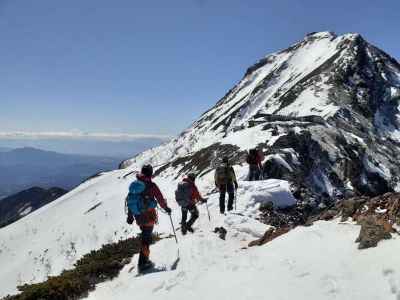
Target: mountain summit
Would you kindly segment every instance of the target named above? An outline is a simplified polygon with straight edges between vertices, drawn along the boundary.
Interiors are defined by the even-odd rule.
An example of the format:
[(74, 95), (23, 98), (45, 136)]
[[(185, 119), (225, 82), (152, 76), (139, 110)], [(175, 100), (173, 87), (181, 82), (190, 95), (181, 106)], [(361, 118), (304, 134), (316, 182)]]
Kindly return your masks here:
[(286, 49), (267, 56), (249, 68), (242, 80), (227, 93), (215, 106), (205, 113), (189, 128), (171, 142), (126, 162), (124, 167), (136, 162), (146, 161), (162, 166), (160, 172), (170, 168), (180, 173), (193, 168), (204, 174), (212, 169), (215, 159), (223, 154), (230, 156), (233, 161), (241, 163), (245, 150), (257, 146), (269, 154), (267, 160), (266, 177), (283, 178), (292, 182), (295, 189), (310, 196), (340, 198), (353, 193), (372, 195), (399, 189), (400, 127), (399, 101), (400, 97), (400, 65), (395, 59), (369, 43), (360, 34), (345, 34), (339, 36), (330, 32), (309, 33), (305, 38)]

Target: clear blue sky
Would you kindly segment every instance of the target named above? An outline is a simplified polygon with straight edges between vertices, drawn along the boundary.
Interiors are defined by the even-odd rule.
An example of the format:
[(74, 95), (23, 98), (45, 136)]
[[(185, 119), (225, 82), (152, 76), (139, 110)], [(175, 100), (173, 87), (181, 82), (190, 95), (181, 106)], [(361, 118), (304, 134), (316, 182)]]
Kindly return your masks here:
[(90, 0), (71, 0), (65, 1), (43, 0), (33, 1), (11, 0), (0, 0), (0, 131), (60, 131), (79, 130), (93, 132), (120, 132), (158, 134), (176, 134), (212, 105), (243, 76), (246, 68), (268, 53), (285, 48), (311, 31), (360, 32), (366, 38), (396, 58), (400, 59), (400, 0), (372, 1), (359, 0), (335, 1), (282, 0), (276, 1), (209, 0), (155, 1), (120, 0), (116, 1)]

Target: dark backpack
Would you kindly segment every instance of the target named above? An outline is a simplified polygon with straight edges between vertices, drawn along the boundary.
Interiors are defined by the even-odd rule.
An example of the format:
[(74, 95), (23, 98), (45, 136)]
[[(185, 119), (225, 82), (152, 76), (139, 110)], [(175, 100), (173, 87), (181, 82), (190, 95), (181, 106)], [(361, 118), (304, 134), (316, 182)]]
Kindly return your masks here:
[(191, 184), (187, 182), (184, 181), (179, 183), (176, 191), (175, 192), (175, 197), (178, 204), (182, 207), (187, 207), (189, 204), (191, 200)]
[(256, 149), (251, 149), (249, 152), (249, 154), (247, 158), (247, 163), (252, 164), (257, 164), (258, 162), (258, 153)]
[(218, 166), (216, 170), (215, 176), (215, 180), (217, 184), (226, 184), (230, 183), (234, 181), (234, 172), (231, 166), (225, 164), (221, 164), (223, 165)]

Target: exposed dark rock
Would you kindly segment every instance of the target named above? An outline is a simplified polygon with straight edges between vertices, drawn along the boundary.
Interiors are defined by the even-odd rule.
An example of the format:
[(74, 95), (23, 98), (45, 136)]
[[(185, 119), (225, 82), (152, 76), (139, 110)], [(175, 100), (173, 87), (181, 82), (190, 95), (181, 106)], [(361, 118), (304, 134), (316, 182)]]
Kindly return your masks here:
[(277, 159), (273, 157), (271, 157), (264, 162), (263, 167), (263, 177), (266, 179), (270, 178), (279, 179), (284, 179), (292, 177), (291, 176), (291, 172), (293, 172), (289, 169)]
[(102, 202), (100, 202), (96, 204), (87, 210), (84, 214), (87, 214), (93, 211), (101, 205), (102, 205)]
[(282, 227), (278, 228), (271, 228), (265, 232), (265, 234), (260, 239), (253, 241), (249, 243), (249, 247), (256, 246), (260, 246), (265, 244), (282, 235), (285, 234), (290, 231), (291, 228), (289, 227)]
[(379, 241), (386, 239), (391, 239), (391, 225), (390, 229), (382, 224), (378, 224), (378, 220), (374, 216), (370, 215), (359, 221), (361, 225), (361, 229), (360, 234), (356, 241), (359, 244), (358, 249), (364, 249), (377, 246)]
[(310, 226), (316, 221), (322, 220), (328, 221), (341, 216), (343, 222), (350, 218), (362, 227), (357, 242), (360, 243), (359, 249), (363, 249), (376, 246), (380, 240), (391, 238), (391, 233), (398, 232), (394, 229), (393, 224), (400, 225), (400, 193), (386, 193), (386, 194), (371, 198), (365, 197), (356, 197), (333, 203), (327, 203), (321, 202), (316, 206), (305, 204), (300, 201), (294, 206), (281, 209), (275, 209), (270, 205), (265, 205), (260, 208), (261, 212), (261, 216), (260, 221), (273, 226), (277, 229), (269, 229), (262, 239), (253, 242), (252, 245), (264, 244), (264, 241), (268, 242), (270, 237), (275, 235), (275, 230), (282, 229), (284, 233), (298, 226)]
[(292, 228), (300, 225), (304, 225), (312, 214), (313, 208), (308, 205), (303, 206), (299, 205), (283, 208), (278, 208), (274, 209), (269, 207), (260, 207), (261, 213), (260, 220), (264, 223), (273, 226), (277, 228), (284, 227), (288, 227)]
[(214, 233), (217, 233), (220, 239), (225, 240), (227, 232), (227, 230), (223, 227), (217, 227), (214, 229)]
[(338, 211), (333, 209), (329, 209), (320, 214), (320, 220), (328, 221), (333, 219), (337, 216), (338, 212)]
[(245, 152), (240, 150), (237, 146), (227, 145), (222, 145), (218, 143), (211, 146), (205, 148), (193, 154), (186, 156), (180, 157), (158, 168), (155, 172), (155, 176), (160, 174), (169, 168), (179, 169), (179, 172), (177, 172), (177, 178), (182, 175), (191, 172), (197, 172), (201, 176), (205, 175), (205, 174), (214, 170), (215, 166), (219, 161), (222, 157), (227, 156), (233, 164), (234, 163), (240, 161), (245, 154)]
[(355, 213), (367, 200), (367, 198), (361, 198), (357, 199), (353, 198), (351, 199), (343, 200), (341, 204), (340, 203), (341, 208), (342, 222), (346, 221), (355, 214)]
[(36, 210), (45, 205), (55, 200), (68, 192), (63, 189), (55, 187), (49, 189), (45, 189), (37, 187), (34, 187), (29, 189), (8, 197), (0, 201), (0, 228), (8, 225), (31, 213)]

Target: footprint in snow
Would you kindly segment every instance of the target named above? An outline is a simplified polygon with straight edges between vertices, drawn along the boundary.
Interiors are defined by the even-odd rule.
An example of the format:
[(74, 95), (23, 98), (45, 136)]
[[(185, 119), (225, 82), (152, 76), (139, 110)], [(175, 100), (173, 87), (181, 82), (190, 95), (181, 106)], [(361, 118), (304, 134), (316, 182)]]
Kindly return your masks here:
[(305, 272), (300, 274), (299, 274), (295, 277), (299, 278), (303, 278), (308, 276), (312, 274), (309, 272)]
[(153, 293), (155, 293), (163, 289), (165, 285), (165, 281), (162, 281), (164, 282), (160, 282), (162, 283), (154, 288), (153, 287), (153, 291), (152, 289)]
[(337, 294), (338, 294), (339, 290), (337, 279), (336, 277), (329, 275), (327, 275), (322, 277), (322, 285), (327, 288), (327, 293), (333, 296), (333, 298), (336, 298)]
[(167, 280), (163, 282), (163, 287), (166, 291), (170, 291), (171, 290), (181, 282), (185, 280), (186, 276), (186, 272), (185, 271), (181, 271), (173, 278)]
[(386, 277), (390, 288), (391, 293), (395, 295), (396, 299), (396, 300), (400, 300), (400, 292), (398, 282), (396, 279), (395, 271), (393, 269), (387, 268), (388, 269), (384, 269), (383, 272), (384, 277)]

